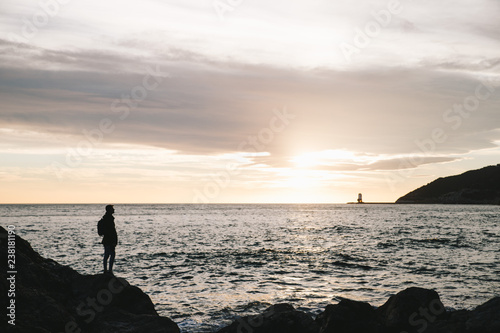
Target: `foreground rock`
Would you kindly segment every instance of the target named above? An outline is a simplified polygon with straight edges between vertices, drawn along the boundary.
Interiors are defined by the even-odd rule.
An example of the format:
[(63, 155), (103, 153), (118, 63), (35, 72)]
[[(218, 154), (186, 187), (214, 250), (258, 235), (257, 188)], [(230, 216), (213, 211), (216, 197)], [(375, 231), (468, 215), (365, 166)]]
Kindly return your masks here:
[(317, 325), (309, 314), (295, 310), (293, 306), (289, 304), (279, 304), (271, 306), (260, 315), (248, 316), (239, 318), (229, 326), (218, 331), (218, 333), (251, 333), (249, 332), (258, 333), (313, 333), (317, 332)]
[(435, 291), (421, 288), (409, 288), (393, 296), (383, 305), (377, 309), (367, 303), (344, 299), (336, 305), (328, 305), (323, 313), (319, 314), (314, 322), (308, 314), (295, 310), (290, 304), (281, 304), (269, 308), (261, 315), (243, 317), (236, 320), (229, 326), (218, 331), (218, 333), (343, 333), (500, 333), (500, 297), (495, 298), (471, 311), (462, 310), (447, 312), (438, 295)]
[(316, 319), (317, 324), (320, 326), (319, 332), (327, 333), (334, 332), (350, 332), (354, 333), (363, 332), (381, 332), (381, 326), (376, 317), (375, 309), (368, 303), (349, 300), (346, 299), (335, 305), (328, 305), (323, 313), (320, 314)]
[(446, 311), (436, 291), (419, 288), (409, 288), (393, 296), (391, 296), (387, 302), (377, 309), (377, 318), (388, 330), (413, 332), (415, 329), (420, 330), (428, 326), (437, 320), (444, 319), (446, 315)]
[[(155, 310), (150, 298), (138, 288), (130, 285), (126, 280), (109, 275), (82, 275), (67, 266), (61, 265), (50, 259), (43, 258), (31, 248), (28, 242), (17, 236), (15, 240), (16, 255), (15, 294), (15, 327), (2, 321), (0, 331), (40, 333), (57, 332), (66, 332), (77, 333), (81, 332), (104, 333), (112, 332), (141, 333), (147, 332), (158, 333), (179, 333), (180, 331), (176, 324), (168, 318), (159, 316)], [(7, 270), (7, 231), (0, 226), (0, 250), (2, 257), (0, 264), (1, 275), (0, 290), (2, 297), (2, 308), (7, 309), (9, 300), (5, 296), (10, 288), (6, 274)]]

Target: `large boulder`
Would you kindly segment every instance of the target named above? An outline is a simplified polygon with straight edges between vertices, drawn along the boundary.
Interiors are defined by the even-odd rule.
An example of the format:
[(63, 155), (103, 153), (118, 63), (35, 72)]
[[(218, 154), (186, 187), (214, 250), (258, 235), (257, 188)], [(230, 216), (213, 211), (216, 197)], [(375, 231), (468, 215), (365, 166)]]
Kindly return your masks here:
[[(15, 318), (15, 327), (2, 321), (3, 327), (0, 331), (25, 332), (60, 332), (83, 333), (87, 332), (98, 333), (141, 333), (145, 332), (160, 333), (180, 333), (179, 327), (171, 320), (158, 315), (149, 297), (138, 288), (130, 285), (126, 280), (110, 275), (82, 275), (69, 267), (61, 265), (50, 259), (45, 259), (32, 249), (28, 242), (17, 236), (15, 240), (16, 274), (8, 274), (7, 260), (0, 260), (0, 293), (5, 296), (11, 287), (10, 281), (15, 282)], [(7, 243), (7, 230), (0, 226), (0, 251), (5, 259), (8, 248)], [(5, 310), (10, 300), (2, 296), (2, 306)]]
[(319, 333), (361, 333), (372, 332), (374, 333), (381, 332), (381, 325), (377, 322), (376, 313), (373, 307), (367, 303), (345, 299), (334, 305), (328, 305), (323, 313), (322, 313), (315, 319), (320, 328)]
[(478, 307), (472, 311), (462, 310), (453, 311), (449, 312), (446, 318), (438, 320), (430, 324), (425, 333), (496, 333), (500, 332), (500, 297), (496, 297)]
[(237, 319), (230, 325), (218, 331), (218, 333), (317, 333), (317, 325), (309, 314), (295, 310), (293, 306), (289, 304), (276, 304), (265, 310), (262, 314), (242, 317)]
[(446, 318), (446, 313), (445, 308), (440, 299), (436, 291), (422, 288), (413, 287), (404, 290), (393, 296), (391, 296), (387, 302), (377, 309), (377, 315), (381, 323), (386, 327), (388, 331), (403, 332), (423, 332), (433, 323), (439, 320)]
[(496, 297), (485, 303), (479, 306), (474, 310), (471, 313), (469, 318), (465, 324), (467, 333), (496, 333), (500, 332), (500, 297)]
[(466, 333), (465, 323), (469, 318), (470, 312), (466, 310), (450, 311), (445, 318), (441, 318), (429, 324), (429, 326), (425, 329), (424, 333)]

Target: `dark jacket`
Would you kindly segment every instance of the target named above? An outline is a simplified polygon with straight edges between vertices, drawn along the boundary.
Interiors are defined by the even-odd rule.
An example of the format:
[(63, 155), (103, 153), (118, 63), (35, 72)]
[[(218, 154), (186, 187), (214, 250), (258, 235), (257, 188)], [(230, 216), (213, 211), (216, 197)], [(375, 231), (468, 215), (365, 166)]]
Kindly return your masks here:
[(106, 246), (107, 245), (116, 246), (118, 242), (118, 240), (117, 233), (115, 228), (114, 217), (110, 214), (106, 213), (103, 217), (102, 219), (103, 227), (103, 234), (104, 236), (101, 243)]

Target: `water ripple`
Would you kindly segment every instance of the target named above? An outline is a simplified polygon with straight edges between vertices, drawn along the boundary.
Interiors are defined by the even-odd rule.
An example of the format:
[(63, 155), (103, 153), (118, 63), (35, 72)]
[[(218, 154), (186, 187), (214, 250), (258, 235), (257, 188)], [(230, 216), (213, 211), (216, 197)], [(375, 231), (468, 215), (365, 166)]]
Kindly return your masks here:
[[(454, 308), (471, 308), (498, 294), (500, 270), (499, 241), (500, 235), (499, 210), (497, 206), (329, 205), (115, 205), (115, 214), (120, 243), (117, 249), (116, 274), (124, 277), (150, 295), (159, 313), (173, 318), (184, 331), (211, 332), (229, 322), (234, 316), (261, 313), (268, 305), (280, 302), (292, 302), (296, 308), (316, 313), (323, 307), (342, 298), (357, 299), (379, 305), (390, 295), (409, 286), (432, 287), (439, 292), (446, 306)], [(104, 211), (102, 205), (0, 205), (0, 215), (5, 224), (15, 224), (20, 235), (30, 241), (34, 249), (43, 255), (69, 265), (81, 272), (94, 274), (100, 271), (102, 248), (94, 226)]]

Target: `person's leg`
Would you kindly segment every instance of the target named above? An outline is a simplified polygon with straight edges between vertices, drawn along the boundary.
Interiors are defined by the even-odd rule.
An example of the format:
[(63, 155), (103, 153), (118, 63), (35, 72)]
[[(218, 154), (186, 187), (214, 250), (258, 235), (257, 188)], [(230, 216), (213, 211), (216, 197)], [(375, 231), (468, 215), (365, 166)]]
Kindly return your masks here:
[(112, 273), (113, 271), (113, 266), (115, 258), (115, 248), (114, 246), (110, 246), (110, 250), (109, 267), (109, 272)]
[(104, 273), (108, 272), (107, 271), (107, 265), (108, 257), (109, 259), (111, 253), (110, 248), (109, 246), (104, 246), (104, 255), (103, 259)]

